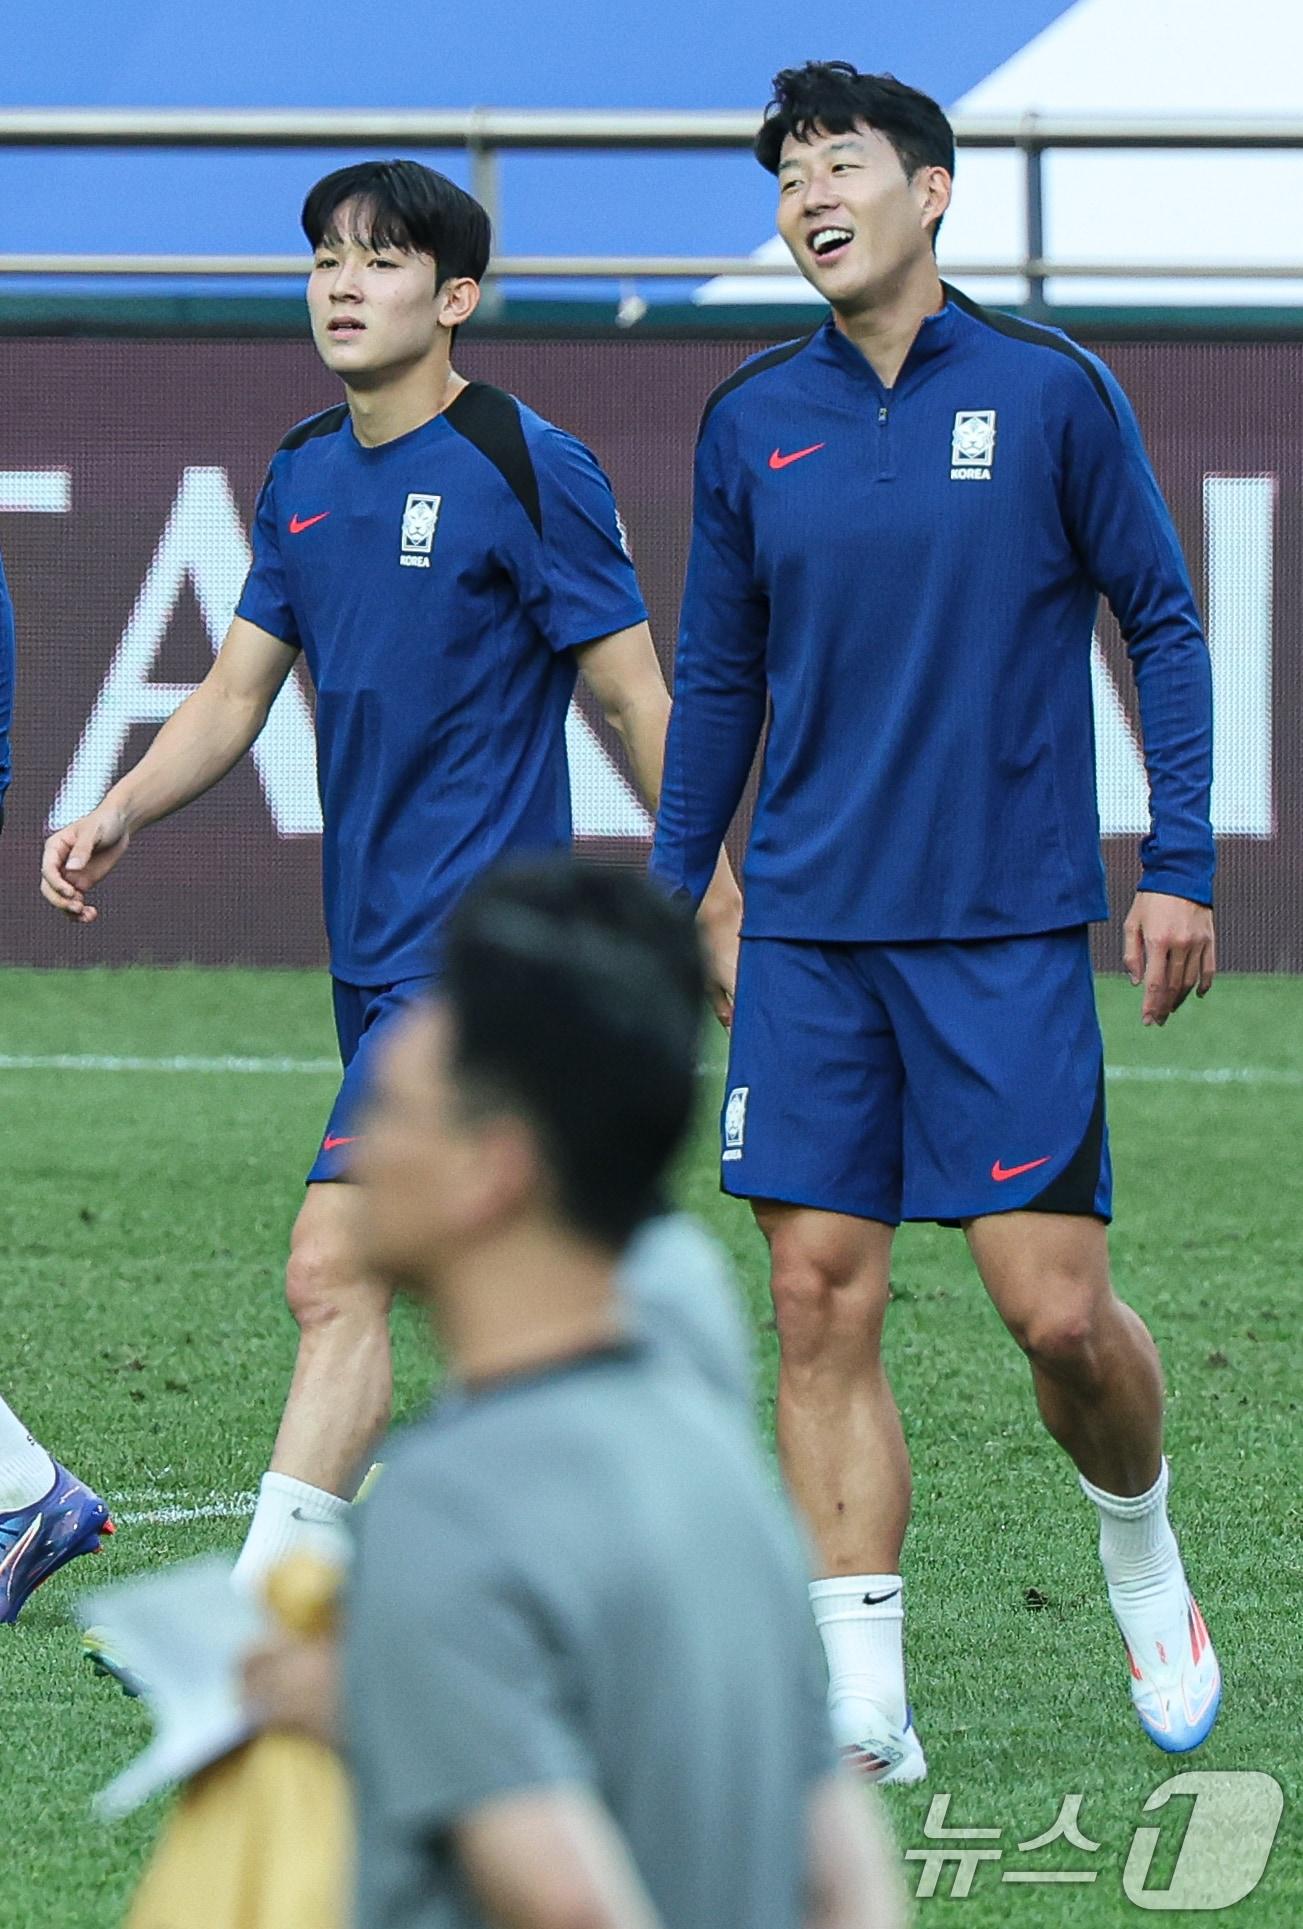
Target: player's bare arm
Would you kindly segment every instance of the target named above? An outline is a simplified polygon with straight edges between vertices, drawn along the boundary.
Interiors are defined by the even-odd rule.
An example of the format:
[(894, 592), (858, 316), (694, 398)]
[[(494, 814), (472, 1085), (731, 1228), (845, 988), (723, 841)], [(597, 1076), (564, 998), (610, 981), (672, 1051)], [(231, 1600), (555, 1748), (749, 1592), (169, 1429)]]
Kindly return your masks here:
[(615, 1825), (601, 1803), (584, 1788), (562, 1786), (513, 1794), (488, 1802), (456, 1826), (453, 1841), (464, 1875), (486, 1921), (496, 1929), (658, 1929), (660, 1920)]
[(141, 761), (111, 789), (97, 809), (54, 832), (45, 843), (40, 887), (44, 899), (78, 923), (91, 924), (99, 914), (87, 895), (121, 859), (134, 832), (173, 813), (206, 792), (238, 763), (255, 741), (294, 662), (296, 651), (258, 626), (236, 616), (206, 678), (163, 724)]
[[(640, 794), (654, 815), (659, 804), (671, 701), (646, 622), (583, 646), (576, 654), (582, 676), (623, 745)], [(730, 1023), (736, 978), (742, 899), (727, 858), (722, 851), (712, 881), (699, 910), (699, 925), (706, 954), (711, 1001), (717, 1016), (726, 1026)]]
[(1209, 906), (1177, 896), (1142, 890), (1137, 893), (1124, 928), (1124, 965), (1134, 987), (1143, 984), (1142, 1024), (1162, 1026), (1194, 990), (1202, 999), (1211, 988), (1216, 972), (1216, 950), (1213, 912)]
[(670, 698), (646, 621), (586, 644), (575, 653), (579, 670), (606, 718), (620, 738), (639, 792), (652, 812), (658, 804), (663, 767), (665, 734), (670, 711)]

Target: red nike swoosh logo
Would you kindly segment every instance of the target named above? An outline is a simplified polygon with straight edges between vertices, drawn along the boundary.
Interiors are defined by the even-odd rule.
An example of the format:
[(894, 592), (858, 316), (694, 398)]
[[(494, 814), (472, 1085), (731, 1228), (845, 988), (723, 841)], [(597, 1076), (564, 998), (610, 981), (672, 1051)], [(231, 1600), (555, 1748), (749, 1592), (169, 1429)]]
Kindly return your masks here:
[(327, 511), (310, 517), (301, 519), (297, 514), (292, 517), (289, 523), (289, 532), (296, 535), (327, 518), (331, 512)]
[(769, 459), (769, 467), (774, 471), (780, 470), (801, 459), (824, 448), (827, 444), (821, 443), (784, 455), (776, 447)]
[(352, 1136), (334, 1137), (327, 1136), (324, 1140), (322, 1147), (323, 1151), (329, 1151), (341, 1146), (357, 1142), (357, 1135)]
[(992, 1166), (991, 1177), (995, 1182), (1003, 1182), (1017, 1177), (1040, 1167), (1049, 1162), (1053, 1155), (1046, 1155), (1041, 1158), (1006, 1169), (998, 1159)]

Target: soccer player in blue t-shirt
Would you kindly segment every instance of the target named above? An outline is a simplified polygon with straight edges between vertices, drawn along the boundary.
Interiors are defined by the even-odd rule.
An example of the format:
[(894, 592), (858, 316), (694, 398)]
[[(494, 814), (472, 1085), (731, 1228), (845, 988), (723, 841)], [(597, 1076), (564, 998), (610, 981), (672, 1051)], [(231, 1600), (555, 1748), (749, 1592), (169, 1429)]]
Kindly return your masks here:
[[(0, 1624), (14, 1623), (32, 1591), (73, 1558), (99, 1549), (102, 1535), (114, 1532), (107, 1507), (100, 1498), (53, 1459), (4, 1400), (0, 1398)], [(3, 564), (0, 559), (0, 829), (11, 776), (10, 741), (16, 660), (14, 615)]]
[(1106, 1246), (1112, 1193), (1087, 924), (1107, 915), (1094, 784), (1091, 643), (1100, 592), (1118, 615), (1135, 675), (1153, 811), (1124, 953), (1147, 1023), (1160, 1023), (1214, 975), (1209, 658), (1177, 539), (1126, 398), (1105, 366), (1053, 330), (987, 312), (938, 280), (933, 243), (952, 190), (954, 136), (937, 103), (892, 79), (813, 62), (779, 75), (755, 152), (778, 182), (779, 227), (799, 268), (834, 311), (814, 335), (755, 356), (709, 398), (697, 447), (694, 525), (653, 867), (672, 889), (700, 902), (769, 715), (763, 770), (744, 877), (745, 911), (722, 1138), (724, 1189), (749, 1199), (769, 1244), (781, 1353), (777, 1430), (786, 1475), (813, 1526), (822, 1564), (811, 1597), (824, 1641), (837, 1739), (876, 1779), (917, 1781), (927, 1768), (906, 1700), (900, 1558), (911, 1494), (907, 1449), (880, 1355), (894, 1227), (904, 1218), (960, 1222), (992, 1301), (1028, 1357), (1040, 1412), (1099, 1513), (1101, 1557), (1142, 1726), (1167, 1751), (1196, 1747), (1217, 1714), (1221, 1678), (1167, 1518), (1161, 1366), (1146, 1327), (1113, 1293)]
[[(307, 299), (317, 351), (344, 383), (346, 402), (292, 428), (273, 457), (256, 509), (253, 564), (229, 632), (207, 678), (162, 727), (147, 753), (90, 815), (56, 832), (47, 843), (42, 888), (48, 900), (83, 924), (97, 915), (87, 896), (124, 853), (132, 834), (204, 793), (249, 750), (301, 651), (316, 689), (316, 739), (324, 824), (323, 879), (337, 1030), (345, 1072), (293, 1233), (286, 1292), (299, 1327), (298, 1358), (284, 1417), (237, 1573), (251, 1584), (307, 1530), (342, 1522), (360, 1470), (389, 1413), (388, 1291), (357, 1278), (351, 1255), (348, 1173), (376, 1041), (431, 980), (441, 926), (467, 885), (503, 854), (567, 846), (572, 833), (564, 722), (579, 671), (623, 741), (638, 786), (653, 808), (658, 795), (669, 703), (610, 485), (590, 451), (506, 393), (460, 376), (450, 364), (454, 332), (474, 313), (490, 250), (490, 221), (480, 205), (446, 178), (412, 161), (358, 164), (327, 176), (308, 193), (302, 223), (314, 254)], [(724, 866), (705, 929), (708, 949), (731, 972), (740, 902)]]

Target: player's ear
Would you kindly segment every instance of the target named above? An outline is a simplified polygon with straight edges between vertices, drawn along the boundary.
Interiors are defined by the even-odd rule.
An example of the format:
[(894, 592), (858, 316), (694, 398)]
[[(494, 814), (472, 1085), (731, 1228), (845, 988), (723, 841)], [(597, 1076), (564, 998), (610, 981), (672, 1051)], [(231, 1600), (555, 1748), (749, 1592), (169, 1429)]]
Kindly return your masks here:
[(952, 191), (952, 177), (946, 169), (939, 166), (928, 166), (920, 169), (915, 178), (915, 185), (920, 191), (920, 211), (924, 224), (934, 229), (949, 208)]
[(451, 329), (458, 327), (468, 320), (478, 306), (481, 292), (479, 283), (468, 277), (458, 277), (445, 282), (437, 292), (438, 313), (436, 318), (440, 324)]

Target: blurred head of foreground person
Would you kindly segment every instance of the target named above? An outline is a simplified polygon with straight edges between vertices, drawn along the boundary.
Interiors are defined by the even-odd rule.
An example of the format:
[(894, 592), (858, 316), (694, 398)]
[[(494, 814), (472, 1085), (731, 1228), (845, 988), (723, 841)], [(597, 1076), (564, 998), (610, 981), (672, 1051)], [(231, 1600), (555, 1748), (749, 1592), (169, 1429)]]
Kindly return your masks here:
[(367, 1265), (428, 1306), (455, 1375), (462, 1382), (618, 1336), (623, 1324), (612, 1288), (613, 1262), (658, 1204), (660, 1184), (692, 1114), (704, 985), (693, 923), (638, 879), (551, 859), (501, 871), (473, 891), (448, 928), (441, 997), (417, 1011), (388, 1051), (358, 1173), (365, 1189), (361, 1230)]
[(847, 1929), (903, 1919), (864, 1790), (842, 1783), (828, 1736), (821, 1669), (805, 1610), (805, 1555), (738, 1401), (640, 1336), (621, 1310), (616, 1266), (631, 1236), (652, 1210), (692, 1111), (703, 983), (693, 932), (678, 909), (636, 878), (554, 861), (493, 874), (468, 894), (450, 924), (440, 997), (396, 1034), (382, 1067), (357, 1195), (368, 1263), (426, 1306), (456, 1386), (386, 1456), (386, 1472), (360, 1514), (344, 1646), (343, 1727), (358, 1800), (358, 1929), (512, 1925), (514, 1929)]

